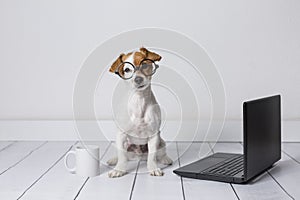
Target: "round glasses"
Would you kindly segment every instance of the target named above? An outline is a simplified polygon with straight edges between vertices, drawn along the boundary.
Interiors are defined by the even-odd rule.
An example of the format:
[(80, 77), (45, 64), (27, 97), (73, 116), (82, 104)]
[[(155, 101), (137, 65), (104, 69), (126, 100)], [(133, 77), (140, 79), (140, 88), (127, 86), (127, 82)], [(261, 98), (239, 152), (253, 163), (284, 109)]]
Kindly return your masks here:
[(117, 68), (115, 72), (115, 74), (118, 74), (121, 78), (126, 80), (132, 78), (135, 72), (139, 70), (146, 76), (151, 76), (155, 73), (157, 68), (159, 67), (153, 60), (149, 59), (144, 59), (144, 61), (143, 59), (138, 67), (137, 67), (132, 64), (133, 63), (127, 62), (122, 62)]

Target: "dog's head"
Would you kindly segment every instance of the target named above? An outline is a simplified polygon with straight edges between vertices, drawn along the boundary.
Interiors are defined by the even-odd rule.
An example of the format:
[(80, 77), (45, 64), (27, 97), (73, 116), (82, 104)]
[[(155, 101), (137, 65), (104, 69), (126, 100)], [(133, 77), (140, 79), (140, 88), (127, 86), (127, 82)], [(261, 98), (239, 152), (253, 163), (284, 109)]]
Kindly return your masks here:
[(155, 73), (158, 67), (159, 66), (155, 63), (161, 60), (161, 56), (142, 47), (139, 51), (127, 53), (127, 54), (122, 53), (113, 63), (109, 70), (110, 72), (118, 74), (122, 79), (130, 81), (133, 88), (139, 90), (143, 90), (150, 85), (152, 75)]

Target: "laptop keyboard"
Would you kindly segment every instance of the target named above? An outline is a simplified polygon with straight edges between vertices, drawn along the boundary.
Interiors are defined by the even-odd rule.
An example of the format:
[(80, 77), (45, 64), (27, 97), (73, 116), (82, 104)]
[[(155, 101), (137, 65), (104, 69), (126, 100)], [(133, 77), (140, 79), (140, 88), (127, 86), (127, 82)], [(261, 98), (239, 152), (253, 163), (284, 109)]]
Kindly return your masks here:
[(233, 176), (237, 174), (242, 171), (243, 171), (244, 167), (243, 159), (243, 155), (242, 155), (235, 157), (224, 161), (224, 162), (219, 163), (216, 165), (202, 171), (201, 174), (205, 174), (221, 176)]

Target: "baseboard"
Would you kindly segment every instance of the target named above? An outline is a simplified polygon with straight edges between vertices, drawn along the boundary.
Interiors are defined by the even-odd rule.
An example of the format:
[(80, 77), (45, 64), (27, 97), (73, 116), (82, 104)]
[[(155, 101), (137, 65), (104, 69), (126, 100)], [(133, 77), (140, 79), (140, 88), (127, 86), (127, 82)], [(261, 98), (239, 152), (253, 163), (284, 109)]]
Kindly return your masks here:
[[(0, 140), (41, 140), (54, 141), (85, 140), (115, 140), (115, 137), (118, 130), (114, 122), (109, 120), (99, 121), (101, 129), (96, 128), (94, 127), (95, 123), (90, 121), (80, 121), (79, 124), (81, 133), (79, 135), (75, 122), (71, 120), (58, 121), (48, 120), (35, 121), (7, 120), (0, 120)], [(205, 137), (209, 122), (204, 121), (200, 122), (197, 133), (195, 133), (195, 123), (186, 122), (183, 126), (177, 121), (167, 122), (164, 126), (161, 134), (164, 139), (168, 141), (222, 141), (230, 142), (228, 141), (238, 142), (242, 141), (242, 122), (238, 120), (231, 120), (225, 122), (222, 133), (218, 134), (212, 130), (211, 135)], [(300, 142), (300, 137), (299, 131), (300, 129), (300, 121), (282, 121), (282, 141), (287, 142)], [(213, 134), (216, 134), (213, 138)]]

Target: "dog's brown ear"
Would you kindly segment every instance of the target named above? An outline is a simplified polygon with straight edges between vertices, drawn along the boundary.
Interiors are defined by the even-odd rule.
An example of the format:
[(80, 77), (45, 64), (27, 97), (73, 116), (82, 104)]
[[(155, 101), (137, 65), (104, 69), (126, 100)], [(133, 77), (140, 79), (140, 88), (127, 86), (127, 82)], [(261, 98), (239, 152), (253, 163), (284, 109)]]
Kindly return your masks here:
[(150, 51), (143, 47), (141, 47), (140, 50), (145, 56), (145, 58), (150, 59), (154, 61), (160, 61), (162, 57), (159, 55), (155, 53)]
[(120, 65), (122, 61), (122, 57), (126, 54), (121, 53), (123, 54), (119, 54), (121, 55), (114, 61), (109, 70), (110, 72), (114, 73), (119, 65)]

